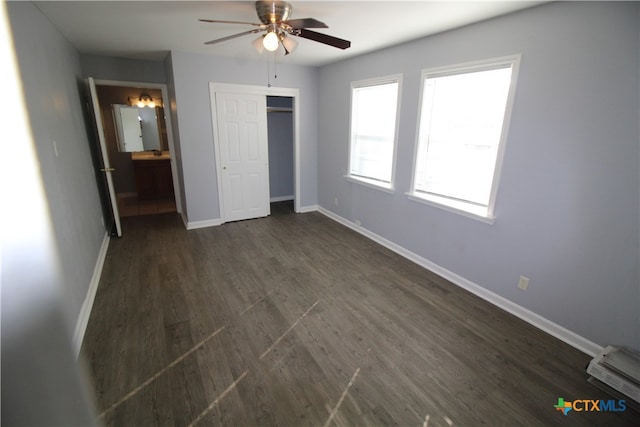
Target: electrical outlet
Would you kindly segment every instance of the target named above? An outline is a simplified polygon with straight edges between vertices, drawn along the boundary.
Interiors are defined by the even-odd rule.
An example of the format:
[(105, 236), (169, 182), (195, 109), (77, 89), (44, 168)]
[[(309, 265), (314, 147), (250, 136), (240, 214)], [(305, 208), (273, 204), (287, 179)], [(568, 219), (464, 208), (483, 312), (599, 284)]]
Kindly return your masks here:
[(529, 283), (529, 278), (528, 278), (524, 276), (520, 276), (518, 284), (518, 288), (522, 290), (527, 290)]
[(361, 226), (361, 221), (359, 220), (355, 220), (356, 227), (357, 226)]
[(336, 196), (334, 199), (334, 205), (337, 206), (338, 206), (339, 202), (338, 204), (338, 199)]

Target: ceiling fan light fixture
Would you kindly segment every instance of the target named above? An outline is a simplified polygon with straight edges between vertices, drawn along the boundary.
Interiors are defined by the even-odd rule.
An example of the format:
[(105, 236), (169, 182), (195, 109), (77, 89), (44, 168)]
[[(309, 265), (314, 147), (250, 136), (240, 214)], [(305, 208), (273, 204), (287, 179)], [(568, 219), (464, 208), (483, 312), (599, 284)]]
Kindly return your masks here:
[(270, 31), (264, 37), (262, 42), (265, 49), (271, 52), (273, 52), (277, 50), (279, 46), (279, 40), (278, 36), (275, 32), (271, 31)]
[(264, 52), (264, 46), (263, 42), (264, 36), (260, 36), (257, 38), (251, 43), (258, 53), (261, 54)]
[(290, 37), (281, 37), (281, 42), (287, 54), (293, 53), (295, 49), (296, 49), (298, 45), (297, 41)]
[(251, 44), (260, 54), (265, 50), (275, 53), (282, 44), (285, 56), (291, 53), (297, 46), (297, 42), (287, 37), (288, 35), (306, 39), (341, 49), (346, 49), (351, 46), (351, 42), (336, 37), (310, 30), (310, 28), (329, 28), (325, 23), (312, 18), (289, 19), (292, 9), (291, 4), (285, 1), (255, 1), (255, 7), (260, 23), (225, 20), (199, 19), (203, 22), (231, 24), (243, 24), (252, 26), (252, 29), (228, 36), (205, 42), (205, 45), (213, 45), (247, 35), (264, 32), (265, 36), (256, 40)]

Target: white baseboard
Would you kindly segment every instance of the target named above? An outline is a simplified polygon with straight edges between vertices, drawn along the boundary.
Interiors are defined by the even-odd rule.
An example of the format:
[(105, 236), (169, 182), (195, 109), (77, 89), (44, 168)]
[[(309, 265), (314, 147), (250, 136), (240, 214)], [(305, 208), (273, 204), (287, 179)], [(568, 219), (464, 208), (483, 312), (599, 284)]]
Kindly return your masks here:
[(579, 350), (593, 357), (601, 352), (603, 347), (541, 316), (503, 297), (476, 284), (465, 278), (434, 263), (429, 260), (394, 243), (322, 207), (317, 207), (319, 212), (337, 222), (357, 232), (421, 266), (435, 273), (456, 285), (470, 292), (492, 304), (508, 312)]
[(271, 197), (270, 200), (271, 203), (276, 202), (286, 201), (290, 200), (294, 200), (294, 195), (290, 195), (286, 196), (283, 196)]
[(224, 223), (219, 218), (217, 219), (198, 221), (188, 222), (186, 225), (187, 230), (192, 230), (196, 229), (209, 227), (222, 225)]
[(78, 358), (80, 353), (81, 348), (93, 305), (97, 291), (110, 241), (110, 237), (109, 233), (105, 233), (101, 247), (99, 251), (87, 294), (81, 308), (76, 324), (72, 340), (73, 348), (75, 356)]
[(297, 213), (307, 213), (317, 211), (319, 210), (319, 206), (317, 205), (312, 205), (308, 206), (300, 207)]
[(180, 216), (182, 220), (184, 226), (188, 231), (188, 225), (189, 227), (188, 221), (185, 214), (182, 212), (180, 212)]

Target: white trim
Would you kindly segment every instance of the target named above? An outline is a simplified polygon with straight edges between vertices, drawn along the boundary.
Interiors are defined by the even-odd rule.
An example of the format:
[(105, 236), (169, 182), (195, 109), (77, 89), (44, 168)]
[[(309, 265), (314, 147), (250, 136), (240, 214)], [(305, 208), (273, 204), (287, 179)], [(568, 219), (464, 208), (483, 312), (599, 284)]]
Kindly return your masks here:
[(182, 220), (183, 224), (186, 230), (187, 228), (188, 230), (188, 221), (184, 212), (180, 212), (179, 214)]
[[(350, 91), (349, 132), (347, 173), (345, 177), (357, 180), (362, 179), (367, 180), (363, 177), (355, 176), (350, 173), (351, 169), (352, 146), (353, 140), (353, 95), (355, 89), (397, 83), (398, 85), (395, 123), (394, 134), (392, 158), (391, 157), (392, 167), (390, 181), (387, 186), (381, 187), (393, 191), (394, 187), (396, 171), (397, 147), (398, 147), (400, 114), (402, 100), (403, 84), (403, 73), (371, 78), (352, 82)], [(376, 184), (373, 186), (378, 187), (385, 184)], [(374, 179), (370, 181), (376, 182)]]
[(603, 347), (553, 322), (465, 278), (436, 264), (431, 261), (392, 242), (320, 206), (317, 210), (324, 215), (376, 242), (424, 268), (429, 270), (490, 303), (500, 308), (581, 351), (591, 356), (595, 356), (602, 351)]
[(289, 196), (285, 196), (271, 197), (270, 200), (271, 203), (276, 202), (286, 201), (295, 199), (295, 196), (293, 195), (287, 195)]
[(422, 79), (428, 76), (432, 78), (437, 77), (441, 77), (459, 74), (471, 71), (480, 71), (496, 69), (503, 65), (507, 65), (512, 66), (514, 62), (519, 62), (521, 58), (522, 54), (514, 54), (500, 57), (476, 60), (462, 63), (427, 68), (422, 70)]
[[(421, 203), (470, 218), (489, 224), (493, 224), (495, 221), (495, 216), (487, 216), (477, 213), (472, 212), (466, 209), (458, 208), (452, 203), (447, 205), (447, 199), (445, 198), (434, 195), (407, 192), (405, 194), (410, 200)], [(465, 203), (464, 201), (459, 203)]]
[(301, 149), (300, 136), (300, 89), (296, 88), (272, 87), (209, 82), (210, 100), (214, 141), (213, 140), (215, 155), (217, 180), (218, 186), (218, 199), (221, 223), (225, 223), (222, 187), (222, 181), (220, 159), (220, 154), (218, 144), (217, 110), (215, 94), (219, 92), (243, 94), (252, 94), (256, 95), (289, 97), (293, 98), (293, 102), (292, 109), (293, 113), (294, 161), (294, 211), (298, 213), (302, 212), (300, 205), (301, 177), (301, 166), (300, 153)]
[(222, 174), (221, 155), (219, 144), (219, 132), (218, 125), (216, 96), (215, 95), (216, 91), (214, 87), (214, 83), (210, 82), (209, 84), (210, 94), (211, 117), (212, 123), (213, 141), (215, 160), (217, 185), (218, 205), (221, 224), (225, 222), (224, 211), (224, 202)]
[(224, 222), (219, 218), (217, 219), (198, 221), (187, 222), (186, 226), (187, 230), (192, 230), (196, 229), (209, 227), (222, 225)]
[(108, 233), (105, 233), (97, 258), (93, 273), (85, 299), (81, 307), (73, 335), (72, 341), (74, 354), (78, 358), (90, 316), (97, 291), (110, 241), (110, 237)]
[(388, 183), (365, 178), (352, 175), (345, 175), (344, 178), (354, 183), (375, 189), (391, 194), (395, 194), (395, 189), (391, 183)]
[(499, 186), (502, 174), (502, 169), (511, 120), (513, 107), (515, 102), (516, 91), (520, 65), (522, 55), (518, 54), (510, 57), (503, 58), (505, 61), (511, 58), (510, 62), (512, 67), (511, 80), (509, 91), (507, 98), (503, 120), (503, 126), (501, 134), (501, 139), (498, 145), (498, 151), (496, 155), (496, 160), (494, 170), (492, 189), (489, 199), (488, 216), (494, 216), (496, 200)]
[(314, 212), (319, 210), (319, 206), (317, 205), (312, 205), (308, 206), (300, 207), (300, 209), (296, 212), (299, 213), (307, 213)]

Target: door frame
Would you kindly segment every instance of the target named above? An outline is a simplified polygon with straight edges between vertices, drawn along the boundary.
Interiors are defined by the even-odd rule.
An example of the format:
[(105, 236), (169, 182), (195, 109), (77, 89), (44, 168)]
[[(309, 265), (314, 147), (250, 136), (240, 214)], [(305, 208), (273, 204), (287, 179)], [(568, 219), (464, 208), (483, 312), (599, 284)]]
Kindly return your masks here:
[(300, 214), (300, 155), (299, 120), (300, 90), (297, 88), (269, 87), (211, 82), (209, 83), (210, 93), (210, 100), (212, 115), (212, 122), (216, 168), (216, 172), (220, 218), (221, 224), (226, 222), (224, 211), (224, 206), (222, 182), (222, 170), (219, 143), (219, 131), (217, 123), (217, 116), (216, 93), (250, 94), (251, 95), (275, 96), (288, 97), (293, 98), (293, 131), (294, 182), (294, 211)]
[(165, 123), (167, 130), (167, 138), (170, 155), (170, 162), (176, 207), (177, 214), (182, 214), (182, 196), (180, 192), (180, 186), (178, 180), (178, 174), (176, 160), (176, 153), (173, 135), (173, 129), (171, 119), (171, 111), (167, 109), (169, 102), (169, 97), (167, 85), (163, 83), (154, 83), (110, 80), (94, 79), (96, 86), (113, 86), (156, 89), (160, 90), (162, 94), (162, 98), (165, 115)]

